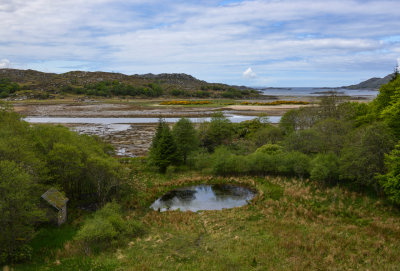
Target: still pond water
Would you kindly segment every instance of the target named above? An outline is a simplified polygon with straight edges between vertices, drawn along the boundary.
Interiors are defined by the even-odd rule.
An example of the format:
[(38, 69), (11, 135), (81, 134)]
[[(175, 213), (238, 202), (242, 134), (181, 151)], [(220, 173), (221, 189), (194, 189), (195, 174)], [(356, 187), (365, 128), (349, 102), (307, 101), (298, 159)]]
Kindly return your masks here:
[(229, 184), (219, 184), (209, 185), (204, 184), (200, 185), (178, 188), (168, 192), (154, 202), (150, 207), (155, 210), (166, 211), (171, 210), (190, 211), (194, 212), (202, 210), (219, 210), (243, 206), (249, 203), (250, 200), (255, 196), (256, 192), (249, 188), (237, 185)]

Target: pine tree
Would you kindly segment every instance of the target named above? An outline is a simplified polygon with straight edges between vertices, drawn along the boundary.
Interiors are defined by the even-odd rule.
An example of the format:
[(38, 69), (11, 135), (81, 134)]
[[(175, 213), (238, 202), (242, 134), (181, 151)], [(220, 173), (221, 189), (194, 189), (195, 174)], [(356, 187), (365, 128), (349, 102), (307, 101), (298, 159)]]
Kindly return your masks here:
[(199, 140), (195, 129), (191, 121), (185, 118), (181, 118), (174, 126), (172, 131), (176, 141), (179, 155), (184, 164), (186, 164), (187, 157), (189, 153), (198, 148), (199, 144)]
[(160, 118), (159, 122), (149, 153), (149, 157), (150, 163), (158, 167), (160, 172), (164, 173), (169, 165), (177, 164), (178, 158), (178, 152), (176, 143), (170, 130), (168, 125), (164, 121), (164, 120)]

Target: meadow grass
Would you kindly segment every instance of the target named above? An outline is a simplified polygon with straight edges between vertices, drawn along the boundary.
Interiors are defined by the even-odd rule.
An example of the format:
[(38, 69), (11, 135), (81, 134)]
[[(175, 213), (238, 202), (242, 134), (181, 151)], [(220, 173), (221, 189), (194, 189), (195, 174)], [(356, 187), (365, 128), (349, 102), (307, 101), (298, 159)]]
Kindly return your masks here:
[[(201, 175), (195, 172), (177, 173), (166, 175), (160, 175), (138, 170), (133, 181), (136, 185), (140, 185), (140, 191), (130, 200), (125, 201), (125, 207), (131, 208), (126, 217), (138, 217), (145, 226), (147, 233), (143, 236), (127, 240), (125, 245), (85, 256), (73, 241), (66, 242), (62, 248), (55, 244), (52, 259), (32, 269), (22, 266), (21, 270), (267, 270), (399, 270), (398, 257), (400, 250), (400, 215), (397, 209), (378, 199), (337, 187), (333, 188), (325, 188), (307, 180), (288, 179), (277, 177), (244, 177), (222, 178)], [(248, 206), (218, 211), (182, 212), (178, 211), (158, 212), (147, 208), (158, 196), (172, 188), (199, 183), (223, 183), (221, 182), (238, 183), (256, 188), (258, 193)]]

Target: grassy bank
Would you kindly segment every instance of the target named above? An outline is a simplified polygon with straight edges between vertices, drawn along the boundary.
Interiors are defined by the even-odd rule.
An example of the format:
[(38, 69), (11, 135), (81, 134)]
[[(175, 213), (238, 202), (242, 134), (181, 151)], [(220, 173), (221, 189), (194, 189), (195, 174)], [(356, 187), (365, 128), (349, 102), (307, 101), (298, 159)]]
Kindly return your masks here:
[[(126, 241), (126, 245), (112, 246), (106, 250), (94, 252), (86, 255), (73, 240), (74, 230), (84, 218), (79, 216), (67, 226), (58, 230), (46, 230), (63, 241), (49, 246), (45, 257), (40, 258), (36, 263), (17, 266), (16, 270), (211, 270), (257, 270), (396, 270), (398, 266), (398, 256), (400, 252), (400, 215), (398, 210), (377, 199), (338, 188), (322, 188), (307, 180), (287, 179), (272, 177), (263, 177), (217, 178), (193, 173), (161, 175), (138, 170), (132, 180), (132, 185), (140, 187), (138, 193), (130, 198), (126, 197), (124, 206), (130, 210), (126, 212), (127, 217), (138, 218), (145, 226), (146, 234)], [(196, 213), (173, 211), (159, 213), (148, 209), (148, 205), (160, 195), (172, 188), (201, 182), (212, 183), (227, 182), (240, 183), (255, 187), (258, 191), (258, 195), (248, 206), (220, 211), (204, 211)]]

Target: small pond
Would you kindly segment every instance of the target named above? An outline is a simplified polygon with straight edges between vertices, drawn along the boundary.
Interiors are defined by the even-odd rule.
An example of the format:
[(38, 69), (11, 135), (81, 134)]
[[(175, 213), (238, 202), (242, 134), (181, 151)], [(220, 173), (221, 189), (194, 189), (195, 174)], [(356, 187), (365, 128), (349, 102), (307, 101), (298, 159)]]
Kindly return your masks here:
[(193, 211), (194, 212), (201, 210), (219, 210), (243, 206), (247, 204), (255, 196), (256, 192), (248, 187), (230, 184), (217, 184), (209, 185), (204, 184), (200, 185), (178, 188), (168, 192), (154, 202), (150, 207), (155, 210), (165, 211), (170, 210)]

